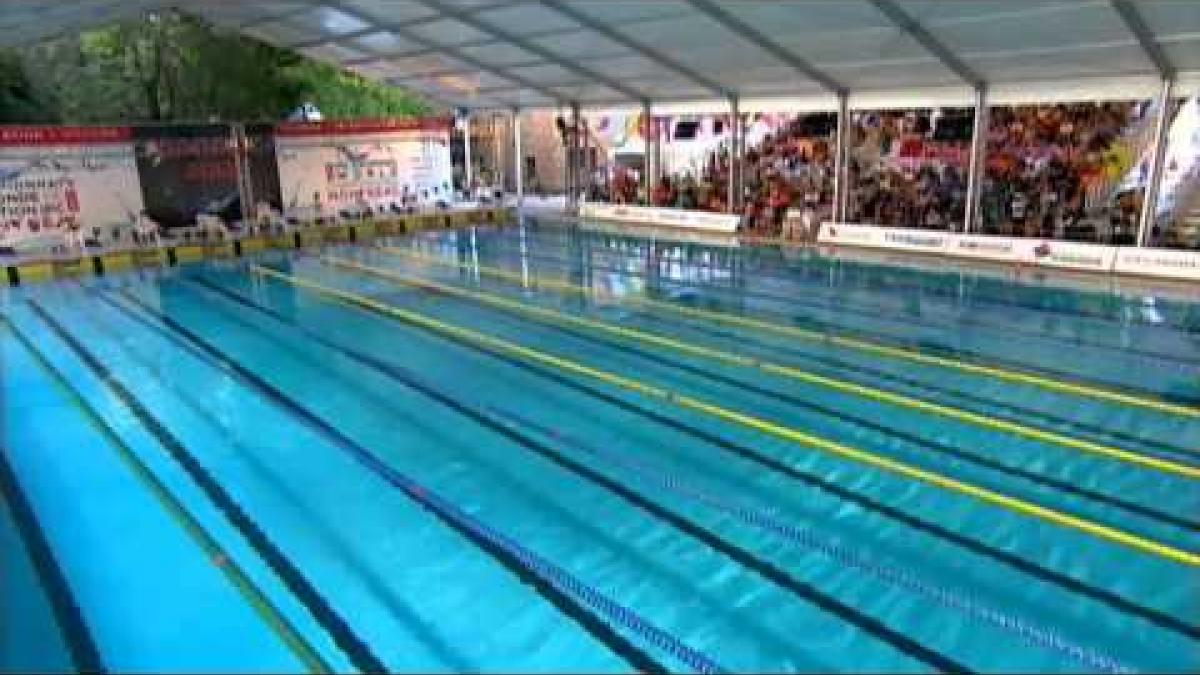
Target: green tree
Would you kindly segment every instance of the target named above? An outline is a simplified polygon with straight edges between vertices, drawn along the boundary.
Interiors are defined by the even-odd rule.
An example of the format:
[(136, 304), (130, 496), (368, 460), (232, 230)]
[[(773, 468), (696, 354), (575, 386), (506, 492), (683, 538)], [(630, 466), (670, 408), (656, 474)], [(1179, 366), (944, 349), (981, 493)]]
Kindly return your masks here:
[(35, 121), (55, 121), (41, 119), (42, 110), (35, 96), (34, 87), (27, 77), (20, 60), (15, 54), (0, 52), (0, 123), (17, 123)]
[(60, 38), (19, 50), (0, 51), (0, 122), (91, 124), (126, 122), (276, 121), (303, 102), (313, 102), (329, 118), (427, 115), (430, 106), (408, 92), (367, 80), (357, 75), (230, 31), (218, 30), (206, 22), (183, 12), (149, 13), (137, 19)]

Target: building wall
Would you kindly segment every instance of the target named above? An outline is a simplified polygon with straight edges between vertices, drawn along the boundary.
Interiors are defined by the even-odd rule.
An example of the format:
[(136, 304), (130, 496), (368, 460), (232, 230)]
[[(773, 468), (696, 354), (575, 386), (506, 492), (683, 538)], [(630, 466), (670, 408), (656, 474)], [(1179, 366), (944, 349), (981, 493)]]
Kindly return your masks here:
[[(565, 188), (565, 152), (554, 121), (557, 114), (553, 111), (531, 111), (521, 113), (522, 141), (522, 153), (526, 159), (533, 158), (536, 170), (536, 183), (540, 183), (540, 190), (551, 193), (562, 192)], [(472, 150), (478, 167), (482, 161), (489, 167), (498, 161), (499, 171), (506, 191), (515, 191), (515, 162), (510, 115), (500, 115), (494, 119), (489, 115), (480, 115), (474, 118), (472, 140), (480, 145), (479, 150)], [(526, 191), (532, 192), (536, 186), (534, 178), (526, 172), (524, 178)]]

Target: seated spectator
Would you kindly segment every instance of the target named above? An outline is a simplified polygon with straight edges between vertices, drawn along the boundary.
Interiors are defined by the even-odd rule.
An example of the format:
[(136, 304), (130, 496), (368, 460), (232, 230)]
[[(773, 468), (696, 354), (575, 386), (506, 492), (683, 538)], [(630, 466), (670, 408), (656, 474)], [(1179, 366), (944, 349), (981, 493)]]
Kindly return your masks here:
[(652, 204), (655, 206), (668, 206), (674, 204), (676, 197), (676, 192), (674, 189), (670, 178), (664, 176), (652, 192)]

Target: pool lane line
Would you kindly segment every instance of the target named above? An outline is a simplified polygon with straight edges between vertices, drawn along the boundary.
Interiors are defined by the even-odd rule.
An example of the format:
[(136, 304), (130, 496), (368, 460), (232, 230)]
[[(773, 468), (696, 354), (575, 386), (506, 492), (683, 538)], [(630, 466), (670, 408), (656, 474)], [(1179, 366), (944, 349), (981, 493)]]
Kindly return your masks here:
[(386, 672), (386, 667), (336, 610), (328, 602), (290, 559), (278, 547), (269, 536), (237, 503), (212, 475), (200, 463), (174, 434), (169, 430), (116, 378), (115, 374), (102, 363), (34, 299), (27, 299), (29, 307), (133, 416), (156, 440), (160, 445), (185, 471), (192, 480), (244, 538), (329, 635), (355, 666), (363, 672)]
[(573, 315), (487, 293), (449, 286), (330, 256), (321, 256), (320, 260), (336, 266), (380, 278), (392, 283), (466, 299), (506, 311), (532, 317), (541, 322), (569, 325), (604, 333), (670, 350), (701, 359), (754, 370), (889, 405), (947, 418), (992, 431), (1025, 438), (1193, 479), (1200, 479), (1200, 467), (1135, 452), (997, 418), (876, 388), (831, 378), (798, 368), (691, 343), (658, 334)]
[[(925, 382), (907, 380), (912, 386), (947, 395), (957, 396), (978, 402), (983, 405), (1001, 407), (1024, 416), (1038, 417), (1053, 423), (1067, 424), (1086, 432), (1096, 441), (1098, 437), (1108, 436), (1125, 442), (1144, 443), (1154, 447), (1159, 453), (1180, 456), (1192, 459), (1200, 459), (1200, 450), (1183, 448), (1161, 441), (1147, 442), (1136, 436), (1122, 431), (1101, 429), (1066, 418), (1059, 418), (1045, 411), (1032, 411), (1005, 401), (998, 401)], [(770, 344), (762, 341), (762, 337), (746, 334), (740, 335), (716, 333), (706, 322), (691, 328), (706, 333), (729, 337), (734, 340), (752, 341), (766, 350), (784, 350), (801, 359), (834, 364), (836, 368), (864, 372), (892, 381), (906, 379), (892, 374), (881, 375), (879, 371), (848, 362), (837, 357), (797, 351), (793, 348)], [(545, 288), (551, 291), (589, 295), (594, 292), (586, 287), (572, 285), (567, 282), (548, 280), (543, 282), (534, 280), (528, 286), (534, 288)], [(508, 270), (481, 266), (481, 274), (524, 286), (523, 277)], [(439, 263), (452, 267), (473, 268), (472, 264), (443, 261)], [(644, 310), (635, 312), (642, 317), (651, 317), (659, 322), (663, 318)], [(994, 416), (998, 419), (1015, 422), (1015, 418), (1011, 416)], [(385, 254), (403, 250), (378, 249)], [(869, 332), (856, 329), (857, 333), (870, 336)], [(1055, 371), (1043, 370), (1051, 375), (1056, 375)], [(564, 290), (562, 286), (575, 286)]]
[[(224, 356), (217, 357), (212, 353), (202, 349), (173, 331), (169, 326), (161, 325), (155, 322), (158, 318), (158, 313), (147, 316), (145, 312), (151, 311), (149, 307), (139, 306), (140, 311), (136, 311), (112, 299), (108, 294), (93, 291), (95, 297), (101, 302), (120, 312), (129, 319), (158, 334), (199, 359), (204, 363), (226, 373), (232, 373), (235, 378), (239, 374), (224, 360)], [(445, 656), (448, 662), (459, 661), (455, 656)], [(388, 590), (374, 587), (373, 591), (382, 594)], [(427, 640), (441, 642), (438, 637), (430, 635)], [(440, 649), (448, 653), (448, 644)], [(465, 665), (458, 670), (470, 670)], [(267, 395), (263, 394), (274, 403), (278, 404)], [(368, 587), (374, 586), (368, 581)], [(646, 672), (654, 672), (652, 668)]]
[[(0, 324), (7, 326), (31, 357), (37, 366), (69, 403), (115, 452), (122, 463), (159, 503), (166, 512), (203, 552), (210, 563), (217, 567), (230, 583), (265, 624), (304, 666), (311, 673), (331, 673), (334, 669), (308, 642), (220, 544), (199, 522), (144, 463), (135, 452), (82, 396), (62, 373), (45, 358), (34, 344), (6, 319), (0, 318)], [(91, 668), (79, 672), (105, 672), (97, 654)]]
[[(1114, 672), (1129, 672), (1126, 668), (1111, 658), (1071, 643), (1049, 631), (985, 606), (917, 578), (909, 572), (870, 561), (860, 554), (835, 544), (817, 541), (812, 533), (804, 533), (768, 514), (734, 506), (725, 500), (686, 485), (682, 479), (661, 475), (656, 480), (658, 484), (730, 514), (754, 526), (767, 529), (861, 571), (870, 573), (888, 583), (922, 595), (943, 606), (965, 613), (970, 617), (1014, 634), (1030, 644), (1059, 652), (1091, 668)], [(581, 441), (545, 428), (499, 406), (477, 404), (462, 400), (404, 368), (328, 338), (296, 319), (288, 317), (249, 298), (204, 279), (190, 279), (186, 281), (225, 298), (229, 301), (270, 318), (289, 330), (297, 332), (349, 359), (359, 363), (410, 388), (414, 388), (460, 412), (465, 408), (475, 411), (469, 415), (478, 422), (477, 415), (485, 415), (509, 425), (514, 423), (549, 437), (556, 443), (566, 442), (582, 452), (636, 471), (642, 463), (591, 447)]]
[[(1013, 421), (1018, 417), (1034, 417), (1048, 423), (1069, 426), (1072, 433), (1082, 433), (1094, 440), (1102, 440), (1106, 437), (1151, 448), (1156, 455), (1171, 455), (1184, 460), (1200, 460), (1200, 450), (1191, 450), (1160, 439), (1145, 439), (1119, 429), (1108, 429), (1085, 422), (1056, 415), (1046, 410), (1029, 408), (1013, 403), (925, 381), (865, 365), (842, 360), (836, 357), (812, 354), (796, 349), (790, 345), (767, 342), (760, 337), (734, 333), (726, 330), (694, 323), (685, 323), (688, 329), (712, 337), (736, 341), (763, 351), (775, 351), (820, 367), (835, 368), (839, 372), (849, 372), (919, 390), (937, 396), (961, 399), (980, 406), (997, 408), (1006, 414), (988, 413), (1000, 419)], [(654, 316), (642, 311), (632, 315), (638, 318), (656, 320)]]
[[(299, 339), (296, 335), (312, 333), (309, 337), (319, 343), (329, 340), (282, 311), (259, 304), (261, 299), (234, 292), (203, 277), (191, 277), (184, 282), (193, 285), (188, 291), (199, 292), (216, 312), (234, 325), (274, 341), (293, 340), (281, 348), (303, 359), (307, 364), (321, 368), (329, 368), (331, 354), (309, 341)], [(532, 496), (535, 511), (549, 504), (550, 509), (547, 513), (565, 523), (583, 526), (585, 532), (605, 538), (584, 515), (580, 524), (578, 515), (546, 501), (547, 497), (530, 485), (521, 485), (519, 481), (508, 487)], [(670, 560), (659, 564), (649, 559), (653, 574), (662, 572), (672, 594), (685, 598), (694, 591), (691, 578), (675, 574), (673, 579)], [(343, 363), (349, 369), (332, 375), (339, 381), (355, 383), (354, 377), (360, 377), (364, 368), (381, 378), (395, 380), (392, 372), (384, 372), (376, 367), (377, 361), (373, 364)], [(731, 608), (714, 599), (699, 595), (696, 600), (700, 603), (693, 613), (714, 613), (723, 615)], [(619, 556), (628, 556), (640, 560), (644, 555), (625, 541), (609, 537), (605, 545), (617, 552)], [(475, 453), (467, 455), (472, 462), (486, 469), (495, 469), (505, 461), (502, 456), (498, 464)], [(775, 649), (787, 649), (787, 638), (768, 630), (763, 639), (773, 643)], [(402, 412), (393, 403), (372, 395), (373, 402), (385, 410), (390, 410), (394, 418)], [(355, 360), (355, 356), (343, 353), (344, 359), (333, 358), (334, 361)], [(766, 628), (751, 621), (749, 630)], [(487, 360), (494, 359), (494, 354), (482, 353)], [(405, 382), (396, 380), (393, 384), (407, 386)], [(383, 369), (390, 369), (392, 364), (383, 363)], [(396, 371), (409, 372), (399, 366), (395, 366)], [(464, 351), (474, 352), (473, 348), (465, 346)], [(517, 369), (525, 369), (524, 364), (516, 364)], [(720, 621), (729, 622), (732, 618), (724, 617)], [(415, 395), (423, 397), (423, 393), (416, 390)], [(428, 380), (421, 380), (431, 387)], [(372, 359), (367, 353), (364, 358)], [(519, 451), (529, 448), (515, 448)], [(360, 350), (356, 355), (364, 355)], [(422, 379), (414, 374), (414, 379)], [(337, 349), (334, 343), (330, 348)]]
[[(567, 571), (544, 559), (396, 470), (369, 450), (290, 398), (280, 390), (229, 357), (195, 333), (127, 291), (120, 291), (119, 295), (162, 323), (177, 335), (181, 345), (184, 341), (207, 356), (207, 360), (221, 370), (230, 373), (326, 439), (458, 534), (474, 544), (486, 554), (544, 598), (562, 614), (573, 621), (632, 668), (640, 672), (665, 673), (667, 669), (599, 618), (597, 614), (638, 634), (651, 643), (699, 671), (707, 673), (725, 671), (709, 657), (688, 647), (676, 637), (658, 628), (639, 615), (574, 577)], [(590, 613), (582, 605), (592, 608)]]
[(934, 603), (958, 612), (982, 624), (1010, 633), (1030, 645), (1058, 653), (1091, 669), (1114, 673), (1125, 673), (1133, 671), (1112, 657), (1074, 643), (1050, 630), (982, 604), (969, 597), (926, 581), (902, 567), (876, 561), (849, 547), (821, 537), (813, 528), (802, 528), (778, 517), (772, 512), (733, 502), (649, 462), (602, 449), (564, 431), (549, 427), (498, 406), (485, 406), (489, 412), (515, 425), (623, 469), (640, 482), (666, 490), (730, 516), (749, 526), (771, 533), (806, 550), (816, 552), (842, 565), (870, 575), (888, 585), (917, 594)]
[[(543, 327), (549, 331), (558, 332), (586, 342), (644, 359), (655, 365), (667, 366), (700, 378), (756, 394), (776, 402), (815, 412), (846, 424), (870, 430), (905, 441), (914, 448), (935, 456), (939, 454), (1078, 497), (1121, 509), (1133, 514), (1193, 532), (1200, 531), (1200, 522), (1072, 483), (1068, 481), (1004, 463), (992, 457), (954, 446), (948, 443), (921, 437), (916, 432), (892, 429), (878, 422), (788, 393), (709, 370), (602, 335), (596, 335), (554, 323), (548, 323)], [(377, 300), (386, 299), (374, 295)]]
[(882, 642), (911, 658), (942, 672), (969, 672), (966, 666), (886, 624), (882, 621), (823, 592), (814, 586), (797, 578), (781, 567), (723, 538), (696, 522), (669, 509), (596, 470), (569, 457), (555, 448), (495, 420), (480, 407), (465, 402), (398, 366), (328, 340), (297, 322), (292, 322), (292, 329), (346, 358), (381, 374), (541, 457), (568, 473), (609, 492), (650, 517), (662, 522), (810, 604)]
[[(684, 315), (841, 347), (892, 358), (941, 367), (1095, 399), (1191, 418), (1200, 418), (1200, 408), (1173, 403), (1161, 399), (1124, 393), (1116, 390), (1052, 379), (1032, 373), (924, 353), (910, 349), (843, 335), (834, 335), (727, 313), (701, 309), (653, 299), (624, 297), (620, 301), (627, 304), (661, 309)], [(438, 262), (448, 266), (476, 268), (465, 263), (457, 263), (392, 247), (378, 247), (381, 252), (398, 254), (416, 259)], [(543, 280), (536, 284), (540, 287), (587, 295), (591, 290), (571, 283)], [(520, 279), (519, 275), (503, 272), (506, 277)], [(489, 276), (500, 276), (494, 273), (502, 270), (488, 270)], [(478, 271), (483, 274), (485, 269), (480, 265)]]
[(842, 458), (908, 479), (974, 498), (982, 502), (1082, 533), (1157, 557), (1191, 567), (1200, 567), (1200, 554), (1178, 548), (1068, 514), (840, 443), (720, 406), (710, 402), (579, 363), (572, 360), (431, 318), (425, 315), (384, 304), (361, 295), (323, 285), (255, 264), (249, 267), (255, 273), (283, 280), (317, 295), (333, 298), (343, 304), (379, 314), (440, 334), (520, 357), (524, 360), (543, 364), (655, 400)]
[[(1042, 340), (1063, 347), (1086, 347), (1118, 353), (1131, 358), (1160, 360), (1178, 366), (1200, 366), (1200, 358), (1186, 357), (1148, 349), (1122, 346), (1092, 339), (1073, 338), (1040, 332), (969, 318), (957, 318), (951, 321), (942, 321), (898, 315), (892, 310), (885, 315), (880, 312), (890, 309), (883, 306), (868, 307), (858, 303), (852, 306), (843, 301), (835, 306), (830, 302), (841, 299), (825, 296), (822, 303), (808, 300), (798, 295), (794, 297), (770, 292), (734, 288), (709, 281), (662, 278), (659, 282), (682, 288), (696, 287), (704, 292), (758, 298), (778, 303), (790, 304), (812, 311), (836, 312), (840, 310), (901, 326), (910, 323), (938, 330), (950, 330), (955, 328), (954, 323), (985, 329), (993, 334), (1007, 332), (1028, 339)], [(651, 275), (611, 266), (592, 263), (589, 268), (628, 277), (650, 279)], [(798, 294), (818, 288), (828, 292), (827, 286), (803, 282), (809, 280), (771, 277), (776, 280), (790, 282)], [(564, 267), (573, 263), (570, 259), (551, 255), (531, 253), (526, 256), (532, 260)], [(510, 247), (496, 247), (490, 251), (516, 255), (517, 250)], [(658, 262), (668, 264), (693, 265), (665, 257)], [(646, 261), (644, 256), (621, 254), (625, 260)], [(718, 267), (694, 264), (701, 269), (722, 269)], [(814, 323), (829, 324), (822, 320), (806, 317)], [(964, 351), (961, 353), (983, 356), (977, 352)], [(374, 248), (381, 248), (381, 244), (373, 244)], [(846, 290), (864, 290), (851, 287)]]
[[(955, 284), (925, 286), (912, 280), (913, 274), (930, 274), (942, 278), (952, 274), (957, 276), (957, 272), (938, 272), (926, 269), (916, 269), (863, 260), (857, 261), (845, 261), (837, 259), (839, 265), (852, 265), (865, 270), (883, 270), (892, 274), (901, 273), (905, 278), (898, 288), (920, 291), (931, 291), (942, 297), (951, 297), (956, 293)], [(1042, 313), (1063, 314), (1119, 325), (1119, 320), (1115, 317), (1080, 311), (1076, 308), (1064, 311), (1037, 305), (1025, 305), (1018, 302), (1012, 302), (991, 293), (975, 299), (979, 303), (1004, 307), (1014, 307)], [(761, 268), (753, 271), (762, 278), (773, 279), (785, 279), (773, 274), (763, 274), (762, 271), (783, 271), (791, 268), (787, 265), (779, 265), (777, 259), (746, 248), (734, 248), (741, 263), (757, 263)], [(1044, 294), (1047, 290), (1061, 293), (1065, 288), (1057, 287), (1049, 289), (1033, 287), (1023, 283), (1021, 277), (1016, 279), (974, 276), (973, 278), (992, 283), (1002, 283), (1030, 291), (1030, 295)], [(1067, 291), (1102, 296), (1106, 303), (1115, 302), (1114, 292), (1090, 289)], [(626, 234), (617, 236), (627, 241), (645, 244), (649, 241), (636, 235)], [(666, 241), (680, 245), (711, 247), (701, 243), (667, 239)], [(815, 252), (820, 260), (829, 260), (828, 256), (820, 255), (820, 246), (803, 246)], [(561, 228), (534, 228), (538, 233), (551, 229), (566, 231)], [(950, 291), (945, 293), (937, 293), (941, 288)], [(959, 259), (960, 264), (972, 262)], [(826, 264), (822, 273), (832, 265)], [(752, 252), (752, 256), (747, 261), (747, 254)], [(588, 237), (594, 241), (598, 237)], [(663, 241), (656, 237), (656, 241)]]
[[(162, 370), (178, 366), (178, 360), (167, 366), (156, 364), (114, 334), (122, 334), (122, 329), (114, 324), (111, 318), (100, 319), (90, 315), (93, 329), (118, 343), (129, 359), (143, 368), (160, 384), (174, 392), (182, 403), (221, 432), (221, 439), (237, 452), (257, 478), (276, 492), (289, 507), (302, 514), (306, 523), (340, 561), (360, 579), (367, 592), (379, 596), (381, 605), (400, 622), (405, 624), (425, 646), (454, 671), (465, 672), (474, 667), (455, 652), (455, 647), (427, 627), (423, 618), (414, 614), (405, 604), (394, 599), (393, 593), (374, 570), (370, 569), (352, 552), (353, 544), (344, 531), (338, 531), (319, 513), (303, 501), (295, 489), (290, 487), (255, 455), (253, 450), (233, 437), (233, 430), (211, 410), (168, 381)], [(174, 348), (179, 346), (165, 328), (152, 322), (149, 318), (111, 301), (99, 291), (81, 284), (76, 284), (94, 299), (118, 311), (127, 320), (168, 340)]]
[(831, 417), (843, 423), (867, 429), (905, 441), (919, 450), (940, 454), (1048, 488), (1055, 489), (1083, 499), (1087, 499), (1153, 520), (1187, 530), (1200, 531), (1200, 522), (1175, 515), (1150, 506), (1143, 505), (1019, 467), (1010, 466), (993, 458), (956, 447), (941, 441), (926, 439), (913, 432), (891, 429), (879, 422), (861, 418), (850, 413), (802, 398), (793, 394), (746, 382), (634, 346), (620, 342), (612, 338), (594, 335), (557, 325), (547, 325), (544, 329), (568, 335), (576, 339), (644, 359), (653, 364), (667, 366), (694, 376), (747, 391), (785, 404)]
[[(464, 342), (464, 347), (601, 401), (616, 408), (709, 444), (751, 463), (924, 534), (966, 550), (990, 562), (1003, 565), (1045, 583), (1057, 586), (1159, 627), (1199, 641), (1200, 628), (1162, 611), (1134, 602), (1105, 587), (1092, 585), (1010, 551), (990, 544), (880, 501), (764, 453), (759, 450), (628, 400), (551, 368), (487, 349), (477, 344)], [(257, 303), (246, 299), (247, 307), (261, 307)], [(262, 308), (266, 312), (278, 315), (276, 310)]]
[[(1066, 425), (1084, 433), (1093, 441), (1102, 442), (1106, 437), (1151, 448), (1159, 455), (1173, 455), (1179, 458), (1200, 460), (1200, 450), (1192, 450), (1159, 440), (1147, 440), (1119, 430), (1107, 429), (1056, 415), (1046, 410), (1034, 410), (1003, 401), (930, 383), (842, 360), (836, 357), (818, 355), (800, 351), (790, 346), (764, 342), (761, 336), (731, 333), (703, 324), (685, 324), (692, 330), (718, 337), (755, 344), (758, 348), (785, 352), (795, 358), (835, 367), (842, 371), (848, 370), (865, 375), (931, 392), (936, 395), (959, 398), (981, 405), (996, 407), (1008, 411), (1007, 415), (990, 414), (998, 419), (1011, 422), (1016, 419), (1013, 415), (1039, 418), (1049, 423)], [(661, 321), (662, 317), (644, 311), (635, 313), (638, 317)], [(532, 285), (536, 289), (539, 283), (535, 281)], [(494, 271), (507, 272), (493, 267)], [(484, 268), (484, 274), (490, 273)]]
[[(813, 319), (823, 330), (790, 325), (786, 321), (792, 318), (776, 312), (766, 318), (757, 318), (717, 310), (696, 308), (681, 304), (648, 298), (622, 297), (621, 301), (627, 304), (637, 304), (767, 332), (781, 332), (809, 341), (832, 343), (843, 348), (882, 354), (896, 359), (913, 360), (981, 375), (1010, 380), (1080, 396), (1112, 401), (1123, 397), (1143, 403), (1118, 400), (1124, 403), (1187, 416), (1200, 417), (1200, 399), (1176, 399), (1122, 384), (1043, 366), (1028, 365), (1001, 357), (925, 341), (912, 347), (896, 342), (897, 338), (874, 331), (837, 325)], [(368, 247), (387, 254), (473, 270), (474, 265), (416, 252), (412, 249), (375, 244)], [(593, 289), (564, 281), (546, 280), (529, 284), (565, 292), (591, 294)], [(523, 276), (504, 270), (480, 265), (480, 274), (521, 282)]]
[[(95, 640), (63, 570), (57, 559), (35, 511), (26, 496), (4, 450), (0, 447), (0, 498), (9, 506), (17, 532), (48, 601), (54, 621), (63, 639), (75, 671), (81, 673), (104, 673), (108, 672)], [(0, 317), (0, 324), (15, 333), (5, 318)], [(29, 348), (20, 335), (16, 337), (28, 349)]]

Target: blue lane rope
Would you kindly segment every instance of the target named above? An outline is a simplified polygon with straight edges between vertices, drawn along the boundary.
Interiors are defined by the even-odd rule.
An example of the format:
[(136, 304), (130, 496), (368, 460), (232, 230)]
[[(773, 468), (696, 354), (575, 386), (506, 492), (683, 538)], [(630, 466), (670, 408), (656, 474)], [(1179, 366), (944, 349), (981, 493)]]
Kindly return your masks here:
[[(718, 673), (727, 671), (706, 655), (689, 647), (673, 635), (653, 625), (634, 611), (609, 598), (599, 591), (574, 577), (570, 573), (518, 544), (498, 531), (472, 518), (456, 506), (414, 484), (406, 486), (397, 485), (419, 499), (418, 493), (424, 492), (424, 501), (434, 508), (440, 509), (444, 515), (509, 553), (532, 571), (563, 592), (572, 595), (612, 621), (620, 624), (699, 673)], [(397, 481), (407, 481), (401, 476), (394, 476)]]
[(499, 420), (476, 404), (467, 404), (399, 367), (333, 342), (290, 319), (246, 299), (239, 295), (199, 281), (204, 286), (245, 306), (273, 317), (289, 327), (353, 360), (375, 369), (461, 413), (467, 417), (508, 437), (567, 470), (616, 494), (655, 517), (667, 522), (769, 579), (797, 595), (876, 637), (889, 643), (907, 655), (925, 662), (939, 672), (968, 672), (967, 667), (886, 626), (874, 619), (817, 591), (809, 585), (797, 581), (783, 570), (758, 558), (703, 529), (637, 494), (631, 489), (567, 458), (558, 451), (536, 441)]
[(768, 513), (731, 503), (647, 463), (602, 450), (568, 434), (549, 428), (518, 415), (492, 406), (487, 406), (491, 414), (571, 445), (589, 454), (624, 467), (645, 482), (650, 482), (707, 505), (752, 526), (772, 532), (807, 549), (816, 551), (845, 565), (871, 574), (883, 581), (919, 594), (943, 606), (963, 613), (975, 620), (1012, 633), (1025, 642), (1062, 654), (1092, 669), (1113, 673), (1137, 672), (1113, 658), (1076, 644), (1049, 630), (1032, 625), (1025, 621), (923, 580), (906, 571), (873, 561), (846, 547), (820, 539), (811, 531), (783, 521)]
[[(624, 606), (488, 525), (463, 511), (455, 505), (393, 468), (371, 452), (295, 403), (273, 387), (170, 318), (127, 293), (123, 293), (125, 298), (188, 340), (208, 362), (250, 384), (271, 399), (297, 414), (323, 435), (386, 481), (432, 512), (505, 552), (528, 572), (557, 590), (589, 606), (592, 610), (627, 629), (701, 674), (729, 672), (710, 657), (689, 647), (673, 635), (653, 625), (635, 611)], [(130, 311), (101, 293), (100, 298), (109, 304), (125, 311)]]

